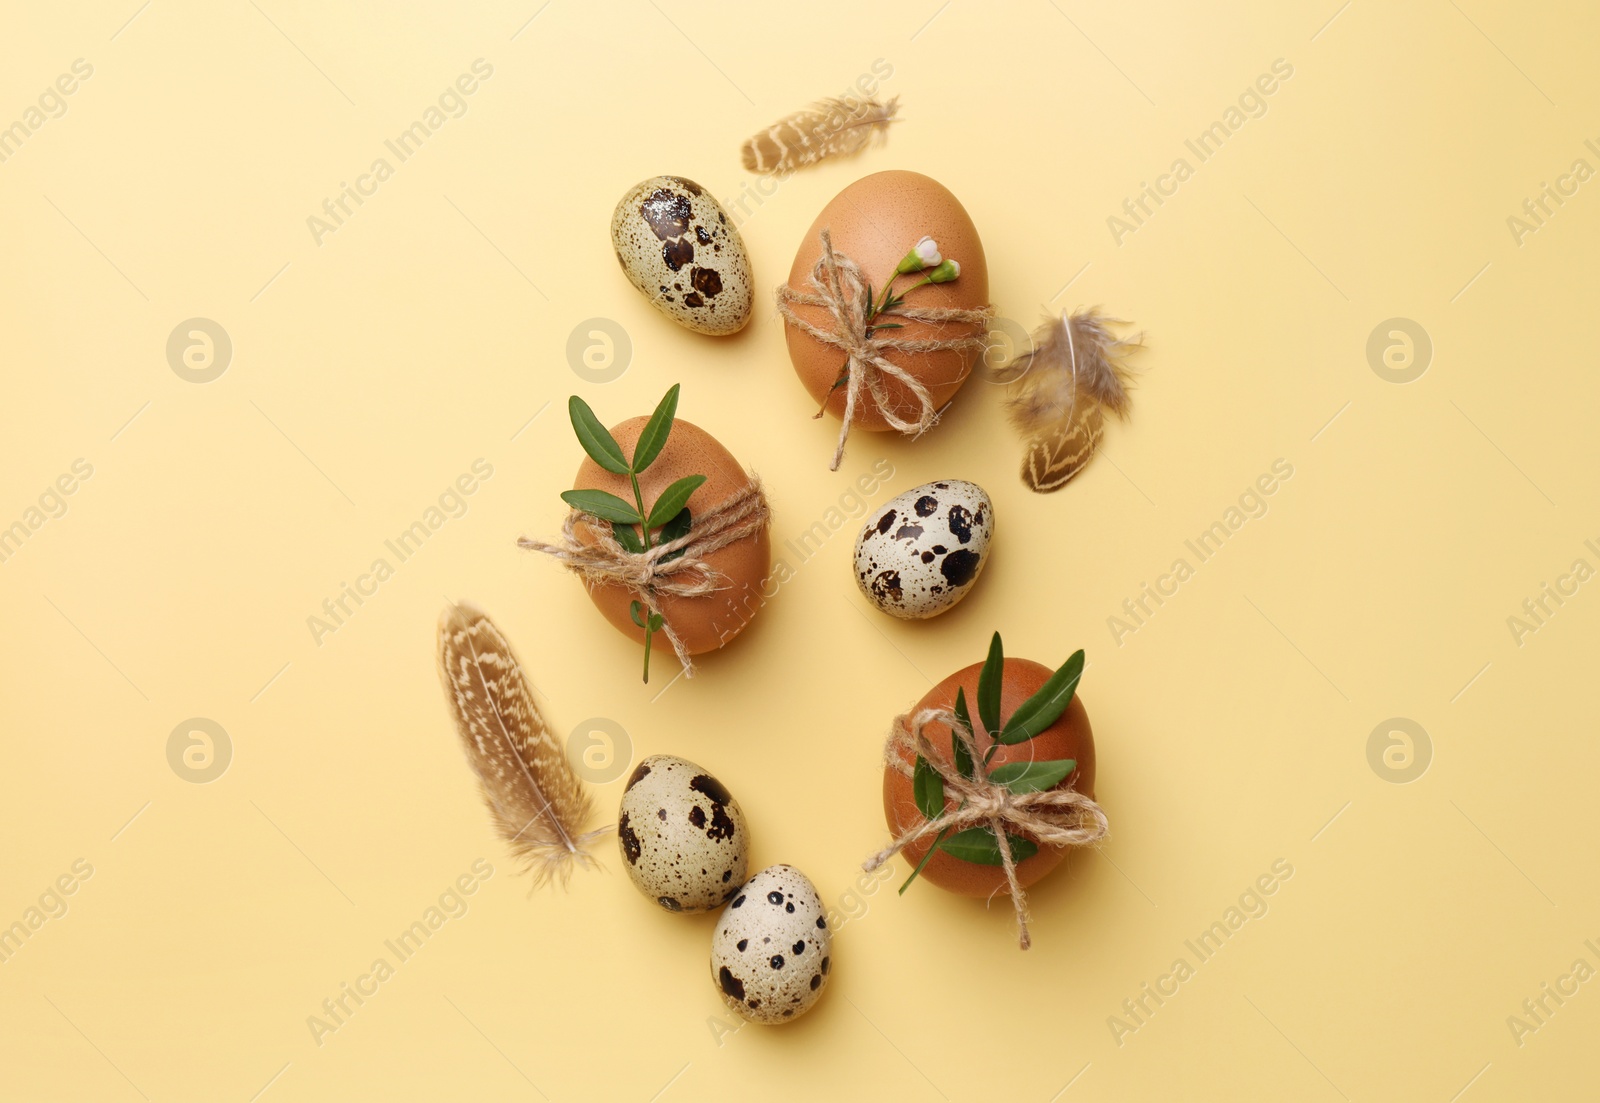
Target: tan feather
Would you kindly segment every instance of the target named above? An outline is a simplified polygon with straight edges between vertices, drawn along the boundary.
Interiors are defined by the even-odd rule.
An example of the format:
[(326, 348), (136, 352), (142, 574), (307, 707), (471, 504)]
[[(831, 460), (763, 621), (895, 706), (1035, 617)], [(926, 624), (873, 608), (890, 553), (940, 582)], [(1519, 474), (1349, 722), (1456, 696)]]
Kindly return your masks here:
[(469, 764), (478, 778), (495, 829), (533, 878), (536, 887), (554, 878), (566, 885), (574, 866), (597, 866), (587, 847), (610, 828), (581, 833), (593, 812), (592, 800), (536, 707), (530, 686), (508, 642), (483, 611), (465, 602), (447, 607), (439, 622), (438, 650), (441, 679)]
[(1103, 417), (1097, 409), (1093, 414), (1073, 419), (1059, 427), (1032, 438), (1028, 441), (1022, 467), (1022, 479), (1033, 490), (1044, 494), (1061, 488), (1085, 466), (1094, 453), (1103, 434)]
[(1125, 419), (1130, 408), (1128, 355), (1142, 344), (1142, 334), (1128, 339), (1118, 338), (1109, 327), (1123, 323), (1092, 308), (1048, 319), (1035, 331), (1033, 349), (1017, 357), (996, 374), (997, 381), (1014, 385), (1007, 402), (1008, 414), (1027, 444), (1020, 473), (1026, 485), (1043, 494), (1062, 488), (1089, 463), (1103, 435), (1106, 412)]
[(898, 96), (882, 104), (876, 98), (856, 99), (825, 99), (788, 116), (747, 140), (742, 147), (742, 163), (748, 171), (766, 174), (786, 173), (831, 157), (856, 153), (884, 134), (898, 111)]

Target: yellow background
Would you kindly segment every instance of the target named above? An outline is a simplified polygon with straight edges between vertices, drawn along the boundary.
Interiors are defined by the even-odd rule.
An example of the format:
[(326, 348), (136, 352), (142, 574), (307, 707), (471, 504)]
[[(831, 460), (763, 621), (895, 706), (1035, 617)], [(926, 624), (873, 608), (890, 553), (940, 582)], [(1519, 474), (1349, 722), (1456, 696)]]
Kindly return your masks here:
[[(80, 858), (94, 873), (0, 969), (0, 1096), (32, 1100), (592, 1099), (1461, 1100), (1575, 1099), (1591, 1083), (1600, 983), (1586, 983), (1519, 1045), (1506, 1020), (1600, 943), (1592, 685), (1600, 586), (1589, 581), (1519, 646), (1506, 621), (1580, 557), (1599, 568), (1593, 311), (1600, 183), (1588, 183), (1520, 246), (1505, 221), (1600, 138), (1594, 14), (1583, 5), (1461, 3), (1000, 4), (374, 3), (9, 4), (0, 27), (0, 123), (17, 118), (79, 57), (95, 72), (0, 168), (6, 399), (0, 406), (0, 523), (10, 525), (79, 457), (94, 473), (0, 570), (4, 655), (0, 924), (16, 921)], [(960, 196), (984, 236), (998, 311), (1030, 328), (1042, 311), (1098, 303), (1149, 331), (1133, 415), (1081, 480), (1053, 497), (1026, 492), (996, 389), (976, 380), (922, 442), (857, 436), (839, 474), (825, 470), (836, 425), (817, 421), (788, 363), (770, 295), (819, 207), (852, 179), (893, 166), (931, 173)], [(849, 578), (852, 519), (693, 681), (638, 683), (638, 650), (600, 620), (575, 580), (514, 546), (516, 536), (553, 534), (579, 453), (561, 406), (576, 391), (610, 423), (647, 410), (672, 381), (684, 384), (681, 410), (768, 480), (778, 554), (881, 458), (896, 472), (871, 503), (934, 477), (974, 478), (996, 499), (998, 538), (986, 575), (961, 607), (932, 623), (895, 623), (867, 607)], [(601, 716), (627, 730), (621, 758), (671, 751), (709, 766), (740, 798), (754, 835), (753, 867), (793, 862), (841, 912), (832, 985), (815, 1012), (788, 1028), (734, 1031), (706, 974), (712, 917), (670, 917), (638, 897), (606, 842), (606, 872), (531, 896), (488, 827), (436, 685), (432, 631), (447, 596), (484, 604), (516, 644), (560, 732)], [(1036, 948), (1018, 953), (1009, 909), (855, 879), (883, 835), (877, 761), (888, 721), (942, 675), (978, 659), (996, 627), (1013, 653), (1056, 664), (1081, 645), (1113, 840), (1033, 892)], [(670, 325), (627, 285), (606, 240), (614, 200), (643, 176), (681, 173), (725, 200), (741, 193), (740, 140), (811, 98), (841, 92), (883, 58), (904, 113), (885, 148), (794, 176), (741, 218), (761, 294), (747, 331), (718, 341)], [(448, 124), (319, 246), (306, 222), (479, 57), (495, 71)], [(496, 872), (424, 949), (319, 1046), (306, 1023), (481, 858)], [(311, 617), (480, 457), (494, 476), (335, 633), (313, 640)], [(1106, 222), (1281, 57), (1295, 75), (1120, 246)], [(1106, 624), (1281, 457), (1294, 476), (1121, 647)], [(1120, 1045), (1108, 1023), (1280, 858), (1295, 870), (1255, 918)], [(219, 322), (235, 349), (222, 377), (197, 386), (168, 367), (168, 334), (194, 316)], [(1398, 386), (1368, 364), (1368, 334), (1389, 317), (1414, 319), (1434, 344), (1426, 373)], [(227, 773), (198, 785), (168, 764), (168, 733), (192, 716), (215, 720), (233, 742)], [(1368, 735), (1391, 716), (1413, 719), (1432, 737), (1428, 771), (1397, 785), (1368, 763)], [(628, 370), (601, 386), (568, 367), (568, 334), (597, 316), (631, 335)], [(594, 788), (610, 814), (622, 784)]]

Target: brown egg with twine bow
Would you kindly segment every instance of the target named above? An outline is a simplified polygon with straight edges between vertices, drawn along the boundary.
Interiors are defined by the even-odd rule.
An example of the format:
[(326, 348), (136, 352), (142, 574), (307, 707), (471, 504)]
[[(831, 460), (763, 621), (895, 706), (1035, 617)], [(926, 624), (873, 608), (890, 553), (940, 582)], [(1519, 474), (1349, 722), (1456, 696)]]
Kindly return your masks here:
[(551, 555), (583, 579), (596, 606), (615, 627), (645, 645), (644, 678), (648, 681), (650, 655), (658, 634), (665, 637), (689, 677), (695, 672), (690, 656), (716, 650), (739, 635), (763, 603), (761, 589), (770, 568), (769, 508), (759, 479), (749, 474), (716, 439), (692, 423), (674, 419), (680, 388), (674, 384), (650, 417), (635, 417), (607, 430), (580, 397), (569, 399), (570, 420), (587, 456), (580, 464), (573, 489), (560, 495), (572, 508), (556, 543), (522, 539), (518, 546)]
[(786, 284), (777, 288), (777, 302), (795, 371), (814, 401), (843, 421), (831, 469), (838, 468), (850, 430), (897, 431), (914, 437), (927, 430), (969, 376), (986, 348), (989, 317), (987, 266), (981, 240), (963, 205), (943, 185), (919, 173), (896, 170), (869, 175), (846, 188), (824, 208), (803, 238)]
[(1034, 661), (1004, 658), (1000, 634), (994, 633), (987, 661), (960, 670), (933, 688), (909, 712), (895, 719), (885, 749), (883, 796), (886, 821), (894, 841), (862, 865), (869, 872), (901, 853), (914, 869), (900, 891), (920, 877), (959, 895), (987, 898), (1003, 892), (1012, 896), (1023, 950), (1031, 944), (1024, 891), (1062, 864), (1069, 847), (1091, 845), (1106, 837), (1110, 825), (1094, 797), (1095, 749), (1087, 712), (1075, 693), (1085, 657), (1080, 649), (1055, 672)]

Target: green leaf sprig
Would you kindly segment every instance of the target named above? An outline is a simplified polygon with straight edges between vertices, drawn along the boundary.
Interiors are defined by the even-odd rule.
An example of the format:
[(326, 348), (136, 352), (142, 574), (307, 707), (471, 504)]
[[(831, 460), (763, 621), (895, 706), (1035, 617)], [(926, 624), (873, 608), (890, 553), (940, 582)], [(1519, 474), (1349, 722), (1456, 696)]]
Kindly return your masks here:
[[(876, 321), (880, 316), (890, 314), (904, 303), (909, 293), (924, 285), (951, 282), (959, 278), (960, 268), (958, 261), (941, 257), (937, 243), (928, 237), (922, 237), (908, 252), (885, 283), (881, 299), (876, 296), (869, 281), (866, 286), (868, 309), (866, 316), (865, 338), (870, 339), (876, 331), (904, 328), (903, 323), (895, 322), (884, 323)], [(832, 393), (849, 381), (849, 362), (847, 358), (814, 418), (821, 418)], [(902, 275), (918, 273), (931, 268), (916, 282), (895, 293), (894, 282)]]
[[(1049, 790), (1070, 776), (1078, 765), (1074, 759), (1014, 762), (987, 769), (998, 748), (1029, 741), (1053, 725), (1068, 708), (1082, 675), (1085, 653), (1080, 648), (1031, 696), (1002, 723), (999, 715), (1004, 658), (1001, 635), (995, 632), (979, 677), (977, 691), (978, 721), (982, 728), (973, 725), (964, 689), (958, 686), (953, 712), (957, 726), (951, 732), (952, 760), (958, 773), (969, 780), (981, 777), (1018, 795)], [(997, 866), (1005, 864), (999, 842), (991, 825), (978, 825), (951, 834), (948, 827), (937, 834), (932, 845), (899, 890), (903, 895), (939, 849), (974, 864)], [(917, 755), (913, 772), (913, 797), (921, 815), (931, 823), (944, 814), (946, 801), (943, 777), (924, 756)], [(1014, 862), (1020, 863), (1038, 852), (1039, 846), (1030, 839), (1007, 833), (1006, 838)], [(960, 730), (993, 737), (981, 763), (975, 763)]]
[[(642, 430), (630, 460), (587, 403), (575, 395), (569, 398), (569, 416), (576, 435), (586, 454), (605, 471), (629, 477), (634, 499), (632, 503), (608, 492), (589, 489), (564, 491), (560, 497), (570, 506), (611, 523), (613, 537), (628, 551), (642, 555), (652, 547), (652, 531), (656, 531), (656, 545), (665, 544), (688, 534), (693, 520), (686, 502), (707, 479), (706, 475), (691, 475), (678, 479), (664, 489), (649, 509), (645, 507), (638, 477), (658, 458), (671, 432), (681, 387), (676, 384), (669, 389)], [(645, 631), (644, 682), (648, 680), (653, 635), (664, 626), (664, 618), (636, 598), (630, 605), (630, 618)], [(663, 562), (682, 556), (685, 549), (678, 549), (663, 556)]]

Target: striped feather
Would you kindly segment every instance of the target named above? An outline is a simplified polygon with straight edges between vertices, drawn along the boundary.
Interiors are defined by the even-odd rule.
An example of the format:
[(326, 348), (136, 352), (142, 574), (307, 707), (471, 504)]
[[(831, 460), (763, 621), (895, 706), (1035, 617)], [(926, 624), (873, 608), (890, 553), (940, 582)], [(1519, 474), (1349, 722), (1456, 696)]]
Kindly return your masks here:
[(864, 149), (874, 138), (885, 134), (898, 109), (898, 96), (883, 104), (874, 98), (860, 100), (832, 98), (823, 100), (788, 116), (747, 140), (742, 147), (742, 162), (748, 171), (764, 174), (784, 174), (831, 157), (849, 155)]
[(565, 886), (574, 866), (597, 867), (587, 847), (610, 828), (581, 833), (593, 813), (592, 799), (566, 759), (563, 748), (548, 729), (534, 701), (530, 686), (507, 640), (483, 611), (466, 602), (447, 606), (438, 625), (438, 653), (442, 683), (469, 765), (477, 777), (494, 827), (533, 878), (535, 887), (555, 878)]

